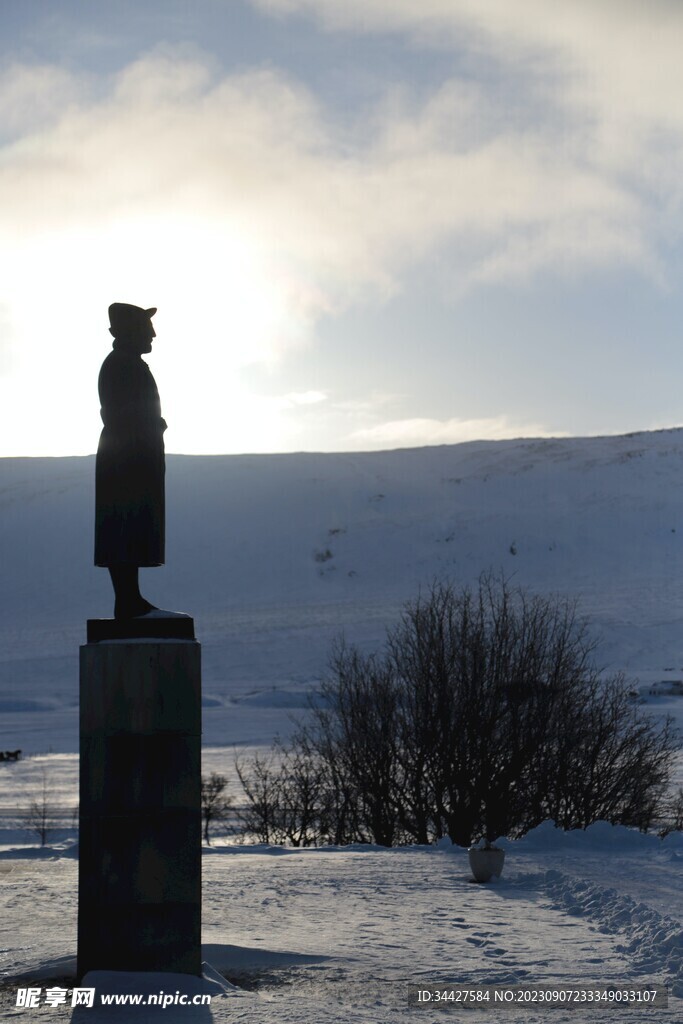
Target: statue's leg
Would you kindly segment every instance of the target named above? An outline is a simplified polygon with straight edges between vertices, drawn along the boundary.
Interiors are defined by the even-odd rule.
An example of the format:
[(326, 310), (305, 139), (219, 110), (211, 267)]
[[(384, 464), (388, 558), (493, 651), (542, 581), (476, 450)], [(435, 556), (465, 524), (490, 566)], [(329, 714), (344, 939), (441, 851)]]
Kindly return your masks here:
[(138, 574), (139, 570), (137, 566), (123, 564), (121, 565), (108, 566), (115, 594), (115, 605), (114, 614), (116, 619), (125, 619), (138, 617), (156, 608), (143, 598), (139, 589)]

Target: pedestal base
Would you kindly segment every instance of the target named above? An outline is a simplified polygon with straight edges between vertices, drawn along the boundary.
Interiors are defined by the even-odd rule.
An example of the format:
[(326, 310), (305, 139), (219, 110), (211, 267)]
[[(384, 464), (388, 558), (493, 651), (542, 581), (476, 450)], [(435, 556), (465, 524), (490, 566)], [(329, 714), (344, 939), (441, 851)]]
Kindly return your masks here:
[(201, 712), (199, 643), (191, 640), (117, 640), (86, 644), (81, 649), (81, 717), (78, 963), (78, 978), (91, 970), (162, 971), (199, 975), (201, 971)]

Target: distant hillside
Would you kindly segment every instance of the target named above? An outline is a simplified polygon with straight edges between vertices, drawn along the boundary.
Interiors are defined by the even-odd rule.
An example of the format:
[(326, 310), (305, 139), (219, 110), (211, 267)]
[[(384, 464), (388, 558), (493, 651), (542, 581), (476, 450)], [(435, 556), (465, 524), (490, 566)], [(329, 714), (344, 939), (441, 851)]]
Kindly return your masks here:
[[(683, 666), (683, 431), (679, 429), (614, 437), (473, 442), (459, 445), (361, 454), (304, 454), (167, 458), (168, 566), (143, 573), (143, 590), (157, 603), (194, 612), (204, 648), (205, 680), (307, 680), (319, 674), (330, 637), (343, 628), (349, 639), (373, 644), (402, 602), (435, 577), (472, 581), (485, 568), (503, 569), (523, 586), (574, 595), (605, 637), (602, 658), (625, 668)], [(32, 692), (74, 694), (74, 661), (86, 618), (112, 613), (107, 573), (92, 566), (94, 458), (0, 459), (0, 534), (2, 550), (0, 645), (0, 693)]]

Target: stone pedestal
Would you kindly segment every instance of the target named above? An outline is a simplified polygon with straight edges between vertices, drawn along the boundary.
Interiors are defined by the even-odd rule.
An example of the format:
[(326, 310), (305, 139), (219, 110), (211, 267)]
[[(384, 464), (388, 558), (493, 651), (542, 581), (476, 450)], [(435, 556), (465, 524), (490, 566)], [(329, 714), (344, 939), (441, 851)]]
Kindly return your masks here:
[(162, 971), (199, 975), (201, 971), (201, 848), (200, 759), (201, 733), (200, 645), (192, 639), (139, 638), (103, 640), (80, 647), (80, 802), (78, 958), (78, 978), (91, 970)]

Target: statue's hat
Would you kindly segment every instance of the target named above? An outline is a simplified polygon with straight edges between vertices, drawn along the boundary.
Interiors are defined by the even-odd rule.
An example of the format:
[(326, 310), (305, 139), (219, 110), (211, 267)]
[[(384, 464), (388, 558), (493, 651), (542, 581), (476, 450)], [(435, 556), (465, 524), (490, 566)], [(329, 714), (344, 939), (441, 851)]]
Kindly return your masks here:
[(108, 310), (111, 330), (114, 335), (125, 330), (137, 327), (149, 320), (157, 311), (156, 307), (145, 309), (138, 306), (125, 303), (114, 303), (110, 305)]

